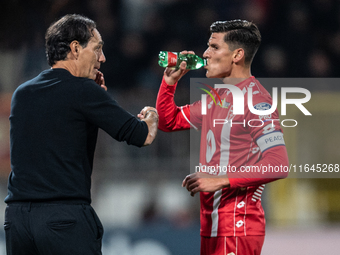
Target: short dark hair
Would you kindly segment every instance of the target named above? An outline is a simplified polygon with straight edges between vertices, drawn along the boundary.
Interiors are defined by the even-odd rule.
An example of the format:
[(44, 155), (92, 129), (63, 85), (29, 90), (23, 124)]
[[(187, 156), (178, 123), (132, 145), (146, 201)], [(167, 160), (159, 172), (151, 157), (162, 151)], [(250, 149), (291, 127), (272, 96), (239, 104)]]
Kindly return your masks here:
[(234, 50), (237, 48), (242, 48), (245, 52), (245, 63), (249, 65), (252, 61), (260, 45), (261, 41), (261, 35), (259, 30), (257, 26), (252, 22), (247, 21), (238, 19), (239, 20), (223, 21), (217, 21), (213, 23), (210, 27), (210, 33), (221, 33), (225, 32), (224, 40), (229, 46), (230, 50)]
[(50, 26), (47, 30), (45, 37), (46, 54), (49, 66), (53, 66), (57, 61), (66, 59), (67, 55), (70, 51), (70, 43), (76, 39), (82, 47), (86, 47), (91, 37), (94, 36), (93, 31), (96, 27), (96, 23), (92, 20), (84, 16), (76, 14), (69, 14), (64, 16), (52, 24)]

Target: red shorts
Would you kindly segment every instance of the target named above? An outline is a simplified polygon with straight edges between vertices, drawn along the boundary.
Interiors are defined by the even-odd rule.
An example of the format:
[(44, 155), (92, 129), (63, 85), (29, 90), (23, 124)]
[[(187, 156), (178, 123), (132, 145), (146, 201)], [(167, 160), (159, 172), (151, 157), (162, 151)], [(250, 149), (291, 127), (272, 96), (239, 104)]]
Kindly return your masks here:
[(260, 255), (264, 241), (264, 236), (249, 236), (227, 237), (207, 237), (201, 236), (201, 250), (200, 255)]

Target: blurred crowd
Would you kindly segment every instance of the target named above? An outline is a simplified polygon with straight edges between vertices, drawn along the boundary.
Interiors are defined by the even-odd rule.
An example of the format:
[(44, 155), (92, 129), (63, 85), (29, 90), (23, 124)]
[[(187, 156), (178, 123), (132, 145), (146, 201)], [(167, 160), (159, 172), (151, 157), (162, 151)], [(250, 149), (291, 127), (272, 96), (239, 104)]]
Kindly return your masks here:
[[(104, 52), (108, 61), (102, 67), (108, 86), (116, 90), (125, 90), (131, 88), (157, 89), (164, 70), (157, 65), (158, 54), (160, 50), (179, 51), (184, 49), (191, 50), (202, 56), (209, 37), (209, 27), (215, 20), (245, 19), (254, 21), (259, 27), (264, 40), (254, 61), (252, 73), (257, 77), (338, 77), (340, 73), (337, 67), (340, 63), (340, 2), (336, 0), (241, 0), (127, 0), (33, 0), (29, 1), (15, 0), (2, 3), (0, 18), (3, 30), (0, 39), (0, 52), (7, 57), (0, 65), (5, 65), (12, 61), (8, 55), (10, 51), (20, 63), (15, 65), (16, 72), (5, 73), (15, 75), (14, 80), (18, 82), (34, 76), (47, 67), (44, 49), (44, 34), (50, 23), (67, 13), (78, 13), (83, 14), (95, 20), (105, 42)], [(18, 84), (7, 84), (8, 78), (0, 79), (0, 90), (14, 90)], [(197, 71), (190, 76), (204, 77), (204, 71)], [(19, 71), (22, 79), (17, 81)]]

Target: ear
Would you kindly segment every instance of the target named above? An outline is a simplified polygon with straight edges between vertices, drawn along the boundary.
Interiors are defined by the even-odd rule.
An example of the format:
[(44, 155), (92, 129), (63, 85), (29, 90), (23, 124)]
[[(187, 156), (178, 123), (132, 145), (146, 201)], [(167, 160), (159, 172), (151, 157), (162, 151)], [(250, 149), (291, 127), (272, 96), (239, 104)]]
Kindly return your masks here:
[(244, 55), (245, 53), (243, 49), (241, 48), (237, 48), (239, 49), (235, 49), (233, 55), (233, 62), (236, 63), (240, 62), (243, 58), (244, 60)]
[(69, 56), (73, 59), (78, 59), (79, 55), (79, 54), (81, 47), (78, 41), (75, 40), (71, 42), (70, 45), (70, 53), (68, 53), (72, 56)]

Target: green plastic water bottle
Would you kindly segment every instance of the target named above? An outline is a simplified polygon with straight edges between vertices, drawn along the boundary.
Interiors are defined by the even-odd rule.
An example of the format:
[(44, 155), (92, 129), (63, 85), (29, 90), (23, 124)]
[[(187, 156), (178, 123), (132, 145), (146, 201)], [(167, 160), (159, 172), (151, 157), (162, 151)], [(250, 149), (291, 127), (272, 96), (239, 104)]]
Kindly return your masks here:
[(159, 56), (159, 60), (158, 62), (161, 67), (174, 67), (179, 68), (180, 63), (183, 61), (187, 62), (187, 66), (186, 69), (190, 69), (193, 70), (198, 69), (206, 65), (206, 59), (203, 59), (196, 55), (192, 54), (182, 54), (175, 52), (164, 51), (160, 51)]

